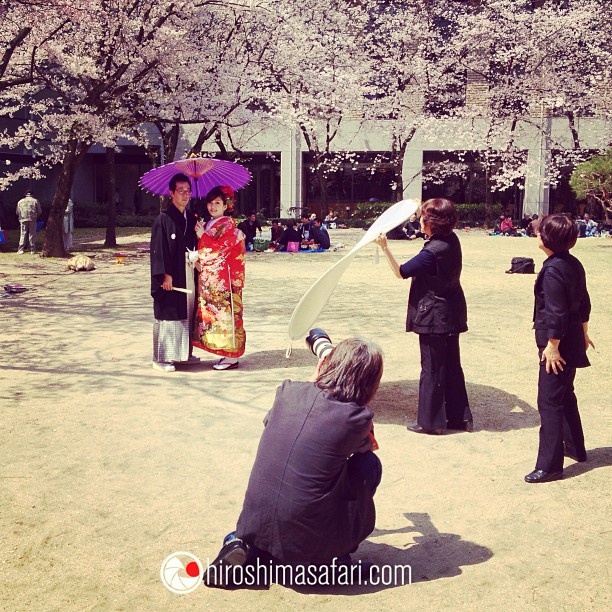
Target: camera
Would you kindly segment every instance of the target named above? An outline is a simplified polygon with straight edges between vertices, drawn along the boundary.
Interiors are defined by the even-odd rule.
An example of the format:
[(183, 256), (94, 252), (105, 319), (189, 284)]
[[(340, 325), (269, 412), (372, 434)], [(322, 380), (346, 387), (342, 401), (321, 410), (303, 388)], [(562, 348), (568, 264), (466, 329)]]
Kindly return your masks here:
[(328, 356), (334, 347), (328, 334), (322, 328), (315, 328), (310, 330), (308, 335), (306, 338), (306, 343), (314, 355), (321, 360)]

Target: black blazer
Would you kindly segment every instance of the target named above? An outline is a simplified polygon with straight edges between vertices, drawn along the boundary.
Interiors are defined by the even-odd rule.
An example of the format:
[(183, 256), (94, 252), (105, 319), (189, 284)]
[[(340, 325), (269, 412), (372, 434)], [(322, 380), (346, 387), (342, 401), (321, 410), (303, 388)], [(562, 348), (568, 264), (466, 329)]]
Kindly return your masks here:
[(423, 273), (415, 275), (412, 279), (408, 305), (406, 330), (421, 334), (457, 334), (467, 331), (467, 309), (465, 297), (459, 281), (462, 267), (462, 253), (458, 236), (453, 232), (447, 236), (432, 236), (422, 248), (431, 252), (436, 256), (436, 274)]
[(266, 426), (261, 438), (236, 530), (238, 537), (286, 563), (322, 564), (353, 551), (375, 528), (375, 503), (361, 481), (355, 482), (349, 472), (347, 460), (354, 453), (371, 449), (368, 437), (374, 415), (370, 409), (352, 402), (340, 402), (311, 382), (293, 382), (286, 379), (277, 391), (274, 404), (266, 419)]
[(537, 346), (542, 350), (546, 345), (549, 338), (560, 339), (559, 351), (569, 366), (585, 367), (590, 365), (586, 353), (582, 324), (589, 320), (591, 305), (586, 285), (586, 277), (584, 269), (580, 261), (568, 252), (555, 253), (546, 259), (536, 280), (534, 289), (535, 299), (533, 320)]

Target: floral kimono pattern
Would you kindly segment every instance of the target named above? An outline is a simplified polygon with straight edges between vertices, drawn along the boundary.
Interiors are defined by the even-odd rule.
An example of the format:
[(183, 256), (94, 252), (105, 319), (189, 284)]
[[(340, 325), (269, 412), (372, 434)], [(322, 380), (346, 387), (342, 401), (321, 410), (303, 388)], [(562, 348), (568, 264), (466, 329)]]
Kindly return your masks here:
[(198, 284), (198, 294), (194, 326), (193, 345), (206, 351), (226, 357), (240, 357), (245, 351), (246, 335), (243, 325), (243, 314), (242, 291), (245, 279), (245, 236), (235, 225), (231, 218), (223, 216), (208, 225), (198, 242), (199, 260), (201, 268)]

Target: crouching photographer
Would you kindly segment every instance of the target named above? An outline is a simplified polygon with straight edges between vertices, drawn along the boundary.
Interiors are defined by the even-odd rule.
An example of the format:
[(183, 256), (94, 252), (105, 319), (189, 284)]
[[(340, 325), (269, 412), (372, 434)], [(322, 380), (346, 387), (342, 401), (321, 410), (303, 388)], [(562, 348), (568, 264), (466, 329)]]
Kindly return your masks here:
[(372, 412), (367, 406), (378, 390), (383, 370), (382, 352), (376, 344), (360, 338), (346, 339), (334, 347), (323, 330), (311, 330), (307, 341), (320, 360), (313, 382), (284, 381), (278, 389), (273, 406), (264, 420), (264, 427), (236, 530), (226, 537), (223, 548), (204, 574), (204, 582), (210, 586), (229, 587), (223, 567), (252, 563), (257, 558), (292, 566), (350, 564), (350, 555), (374, 529), (375, 517), (374, 495), (381, 478), (382, 469), (380, 461), (372, 451)]

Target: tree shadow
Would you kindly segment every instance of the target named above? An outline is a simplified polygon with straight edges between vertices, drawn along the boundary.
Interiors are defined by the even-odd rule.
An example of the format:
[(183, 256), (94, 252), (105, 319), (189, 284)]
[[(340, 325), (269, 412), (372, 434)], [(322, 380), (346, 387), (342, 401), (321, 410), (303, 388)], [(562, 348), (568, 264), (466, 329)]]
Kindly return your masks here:
[(601, 447), (596, 449), (587, 450), (587, 461), (570, 465), (563, 470), (563, 476), (564, 480), (578, 476), (598, 468), (612, 466), (612, 447)]
[[(539, 426), (539, 415), (536, 409), (515, 395), (498, 388), (466, 382), (466, 386), (471, 409), (473, 414), (475, 431), (486, 430), (499, 432)], [(375, 398), (371, 403), (371, 407), (375, 414), (375, 423), (406, 425), (416, 421), (418, 402), (418, 380), (404, 380), (382, 383)]]
[[(369, 584), (369, 575), (362, 576), (358, 583), (312, 586), (302, 587), (297, 585), (285, 584), (290, 588), (304, 594), (314, 594), (321, 593), (341, 595), (358, 595), (372, 593), (413, 583), (428, 581), (462, 575), (462, 566), (483, 563), (493, 557), (493, 552), (487, 547), (468, 541), (462, 540), (459, 534), (439, 532), (427, 513), (404, 513), (404, 516), (411, 524), (395, 529), (376, 529), (360, 547), (358, 553), (353, 556), (353, 561), (360, 559), (374, 564), (375, 584)], [(411, 535), (401, 547), (375, 541), (379, 539), (390, 538), (397, 540), (397, 536), (402, 534)]]
[(260, 351), (246, 355), (240, 359), (240, 369), (248, 371), (252, 371), (278, 369), (291, 369), (295, 368), (310, 367), (314, 373), (317, 363), (317, 359), (309, 349), (297, 349), (293, 348), (291, 353), (290, 358), (286, 358), (286, 351), (280, 350)]
[[(466, 382), (466, 386), (471, 407), (474, 417), (475, 431), (493, 431), (500, 432), (526, 428), (538, 427), (540, 421), (537, 409), (515, 395), (495, 387)], [(418, 401), (418, 380), (383, 382), (370, 406), (375, 414), (375, 422), (381, 424), (391, 424), (405, 426), (416, 421)], [(281, 350), (260, 351), (246, 355), (240, 359), (240, 366), (235, 372), (271, 370), (293, 370), (303, 368), (310, 368), (310, 374), (314, 372), (317, 360), (310, 350), (294, 348), (289, 359), (285, 358), (285, 352)], [(210, 369), (219, 358), (215, 356), (196, 352), (202, 359), (201, 363), (178, 368), (195, 374)], [(299, 380), (306, 380), (309, 376), (299, 372)]]

